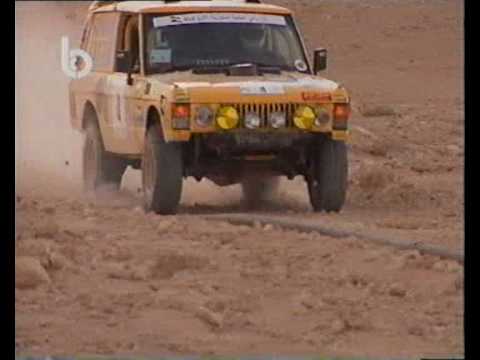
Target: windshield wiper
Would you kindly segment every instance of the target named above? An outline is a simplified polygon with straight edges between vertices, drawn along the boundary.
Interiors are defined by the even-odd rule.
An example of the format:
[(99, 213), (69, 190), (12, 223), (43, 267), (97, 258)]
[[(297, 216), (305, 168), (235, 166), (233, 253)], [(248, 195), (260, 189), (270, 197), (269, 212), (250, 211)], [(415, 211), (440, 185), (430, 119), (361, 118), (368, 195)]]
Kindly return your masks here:
[(191, 71), (195, 74), (217, 74), (222, 73), (226, 74), (228, 70), (228, 68), (224, 66), (205, 66), (201, 67), (194, 67)]
[(190, 66), (179, 66), (171, 65), (171, 66), (165, 69), (158, 69), (157, 72), (163, 74), (165, 74), (175, 72), (184, 72), (189, 71), (193, 68)]
[(210, 66), (194, 67), (192, 71), (196, 74), (216, 74), (220, 73), (229, 74), (241, 72), (243, 70), (249, 70), (253, 69), (255, 73), (260, 72), (277, 72), (277, 68), (265, 67), (261, 67), (256, 64), (250, 63), (238, 63), (229, 65), (221, 66)]
[(252, 66), (256, 67), (261, 73), (269, 73), (280, 74), (282, 70), (281, 66), (262, 63), (260, 62), (256, 62), (247, 61), (243, 62), (240, 62), (233, 64), (230, 65), (230, 67), (239, 67), (246, 66), (244, 67)]
[(277, 66), (268, 64), (251, 62), (240, 62), (232, 64), (219, 66), (197, 66), (193, 65), (183, 66), (175, 66), (173, 65), (169, 68), (161, 72), (164, 73), (169, 73), (179, 71), (191, 71), (195, 74), (225, 74), (227, 75), (232, 72), (231, 69), (238, 70), (252, 68), (254, 68), (258, 71), (259, 75), (266, 73), (280, 74), (282, 70), (281, 66)]

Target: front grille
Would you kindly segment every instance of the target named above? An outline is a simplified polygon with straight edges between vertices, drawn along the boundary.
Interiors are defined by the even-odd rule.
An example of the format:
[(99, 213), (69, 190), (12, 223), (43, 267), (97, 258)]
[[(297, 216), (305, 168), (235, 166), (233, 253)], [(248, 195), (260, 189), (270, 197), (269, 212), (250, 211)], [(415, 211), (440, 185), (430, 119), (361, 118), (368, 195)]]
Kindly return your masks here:
[(237, 110), (239, 114), (241, 119), (241, 123), (242, 127), (246, 127), (244, 123), (245, 115), (249, 112), (254, 112), (260, 117), (261, 121), (261, 128), (265, 128), (269, 127), (268, 120), (269, 115), (274, 112), (285, 112), (287, 120), (287, 127), (293, 127), (294, 125), (293, 120), (296, 109), (301, 105), (297, 104), (287, 103), (289, 104), (282, 103), (284, 104), (272, 103), (274, 104), (233, 104), (232, 106)]

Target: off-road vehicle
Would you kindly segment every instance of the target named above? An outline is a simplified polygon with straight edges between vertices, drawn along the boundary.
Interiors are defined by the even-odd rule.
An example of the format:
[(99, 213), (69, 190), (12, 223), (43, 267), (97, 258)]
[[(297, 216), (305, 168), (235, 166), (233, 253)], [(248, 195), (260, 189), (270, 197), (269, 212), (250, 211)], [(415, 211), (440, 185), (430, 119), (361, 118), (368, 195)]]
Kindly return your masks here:
[[(193, 177), (199, 181), (205, 177), (221, 187), (241, 183), (246, 200), (256, 205), (277, 183), (278, 177), (285, 176), (290, 180), (299, 175), (305, 178), (314, 211), (340, 211), (345, 201), (347, 184), (347, 142), (351, 100), (343, 86), (316, 75), (326, 68), (327, 54), (325, 49), (315, 49), (312, 63), (308, 58), (306, 49), (292, 14), (288, 9), (251, 0), (213, 1), (146, 1), (96, 2), (91, 6), (80, 46), (93, 58), (93, 67), (88, 76), (72, 81), (70, 86), (71, 122), (75, 128), (85, 132), (83, 168), (85, 189), (91, 192), (106, 184), (119, 185), (127, 166), (142, 170), (145, 209), (160, 214), (175, 214), (181, 197), (183, 178)], [(80, 57), (77, 66), (85, 66)]]

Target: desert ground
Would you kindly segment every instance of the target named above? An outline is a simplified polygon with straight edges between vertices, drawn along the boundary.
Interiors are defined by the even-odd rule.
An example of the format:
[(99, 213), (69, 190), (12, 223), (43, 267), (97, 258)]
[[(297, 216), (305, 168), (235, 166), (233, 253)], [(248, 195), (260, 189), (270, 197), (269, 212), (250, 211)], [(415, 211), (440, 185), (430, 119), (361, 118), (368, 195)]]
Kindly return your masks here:
[[(310, 233), (288, 230), (270, 224), (238, 225), (205, 219), (204, 215), (246, 212), (238, 186), (219, 188), (209, 182), (186, 181), (179, 215), (165, 218), (142, 212), (139, 171), (128, 170), (119, 194), (105, 194), (95, 199), (81, 193), (81, 135), (69, 128), (67, 79), (60, 68), (60, 39), (67, 35), (77, 47), (88, 2), (16, 2), (16, 187), (15, 290), (16, 346), (19, 354), (54, 355), (142, 355), (303, 355), (393, 357), (448, 356), (464, 354), (463, 318), (463, 264), (413, 250), (400, 250), (353, 237), (341, 239)], [(340, 214), (315, 214), (310, 210), (304, 179), (283, 180), (280, 191), (259, 209), (260, 214), (328, 223), (337, 228), (353, 228), (438, 246), (457, 251), (464, 249), (464, 185), (463, 0), (270, 1), (293, 9), (309, 48), (326, 47), (329, 51), (329, 68), (324, 77), (343, 83), (351, 93), (354, 108), (351, 124), (349, 192), (346, 207)]]

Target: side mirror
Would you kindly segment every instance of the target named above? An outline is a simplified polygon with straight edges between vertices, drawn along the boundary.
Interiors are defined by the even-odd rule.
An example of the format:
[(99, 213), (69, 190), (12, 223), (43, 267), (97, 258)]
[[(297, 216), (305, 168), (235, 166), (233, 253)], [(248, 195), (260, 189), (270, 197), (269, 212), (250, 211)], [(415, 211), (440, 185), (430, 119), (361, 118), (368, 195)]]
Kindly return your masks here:
[(319, 48), (314, 51), (314, 73), (317, 74), (321, 71), (326, 70), (327, 66), (327, 50), (323, 48)]

